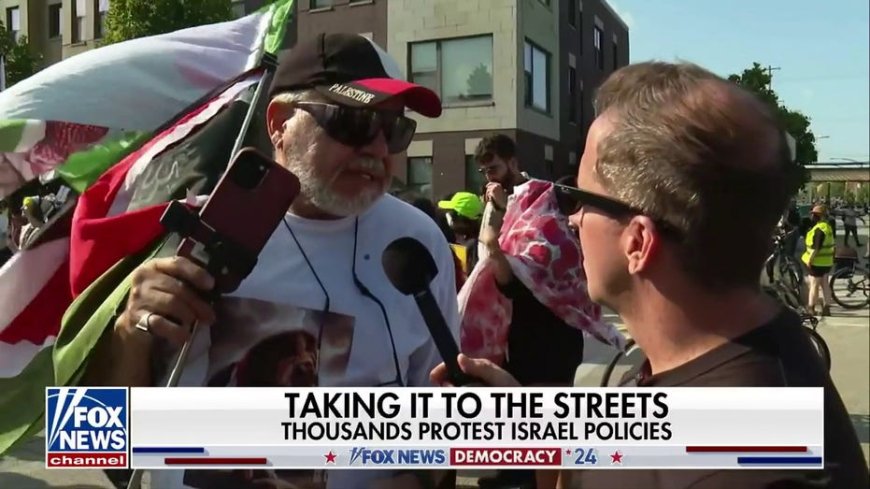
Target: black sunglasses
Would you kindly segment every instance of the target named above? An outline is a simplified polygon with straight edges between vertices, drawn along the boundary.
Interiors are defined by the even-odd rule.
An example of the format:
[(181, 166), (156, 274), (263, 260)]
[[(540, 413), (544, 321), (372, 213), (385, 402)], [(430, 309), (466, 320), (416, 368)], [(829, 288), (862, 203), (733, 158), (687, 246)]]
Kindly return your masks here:
[(332, 138), (341, 143), (356, 148), (370, 144), (378, 135), (382, 131), (386, 140), (389, 153), (394, 154), (404, 151), (410, 145), (416, 130), (416, 121), (405, 116), (398, 112), (345, 106), (333, 104), (309, 102), (299, 102), (294, 105), (310, 114), (321, 128)]
[(566, 216), (570, 216), (580, 211), (582, 207), (589, 206), (599, 210), (615, 218), (621, 218), (639, 215), (646, 215), (653, 219), (659, 229), (664, 233), (676, 236), (682, 235), (679, 230), (667, 222), (649, 215), (642, 210), (613, 198), (582, 190), (576, 187), (554, 184), (554, 189), (560, 212)]

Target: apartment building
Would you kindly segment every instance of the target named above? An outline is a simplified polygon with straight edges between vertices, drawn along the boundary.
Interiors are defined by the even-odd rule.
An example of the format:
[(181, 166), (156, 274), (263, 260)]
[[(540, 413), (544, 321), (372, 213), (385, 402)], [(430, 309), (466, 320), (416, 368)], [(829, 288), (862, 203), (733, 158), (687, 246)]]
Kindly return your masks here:
[(96, 47), (104, 32), (105, 22), (110, 0), (0, 0), (0, 9), (4, 16), (4, 26), (14, 36), (26, 35), (33, 49), (42, 54), (42, 65), (46, 66), (83, 51)]
[(388, 49), (404, 66), (409, 79), (433, 88), (441, 95), (445, 108), (443, 115), (434, 120), (419, 117), (417, 135), (397, 173), (411, 186), (436, 197), (458, 190), (479, 191), (484, 183), (472, 156), (480, 138), (493, 133), (505, 133), (516, 139), (520, 166), (534, 177), (553, 179), (576, 171), (588, 127), (593, 117), (591, 99), (595, 89), (606, 76), (629, 61), (628, 27), (604, 0), (388, 0)]

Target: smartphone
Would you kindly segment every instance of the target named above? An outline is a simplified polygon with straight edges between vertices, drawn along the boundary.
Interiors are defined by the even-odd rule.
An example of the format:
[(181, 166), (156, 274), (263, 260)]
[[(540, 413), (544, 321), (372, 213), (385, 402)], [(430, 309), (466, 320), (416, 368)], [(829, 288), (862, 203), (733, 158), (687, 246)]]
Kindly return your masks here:
[(228, 249), (231, 253), (223, 253), (228, 259), (219, 259), (211, 253), (207, 244), (197, 239), (197, 232), (183, 239), (177, 250), (177, 255), (186, 257), (210, 271), (215, 276), (215, 293), (227, 293), (235, 291), (254, 266), (243, 266), (244, 261), (232, 260), (242, 255), (255, 260), (283, 218), (300, 191), (300, 183), (295, 175), (254, 148), (243, 148), (233, 159), (199, 214), (199, 221), (231, 245)]

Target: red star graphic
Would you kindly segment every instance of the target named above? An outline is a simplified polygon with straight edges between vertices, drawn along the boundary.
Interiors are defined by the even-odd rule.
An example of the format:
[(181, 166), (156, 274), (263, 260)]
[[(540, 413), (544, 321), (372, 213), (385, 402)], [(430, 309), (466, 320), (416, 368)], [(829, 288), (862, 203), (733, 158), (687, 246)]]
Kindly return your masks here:
[(566, 449), (566, 455), (569, 456), (573, 453), (571, 449)]
[(611, 464), (621, 464), (623, 456), (618, 450), (614, 452), (614, 453), (610, 455), (611, 459), (612, 459)]
[(335, 454), (330, 450), (331, 451), (323, 456), (326, 458), (326, 463), (331, 464), (335, 464), (337, 455)]

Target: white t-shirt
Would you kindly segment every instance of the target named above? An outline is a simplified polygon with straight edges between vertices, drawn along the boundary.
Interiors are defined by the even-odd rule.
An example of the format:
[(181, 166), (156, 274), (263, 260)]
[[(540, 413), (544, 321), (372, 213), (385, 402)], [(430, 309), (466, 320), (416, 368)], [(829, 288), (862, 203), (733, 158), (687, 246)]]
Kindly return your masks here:
[[(448, 243), (435, 223), (421, 211), (387, 194), (358, 219), (356, 276), (384, 305), (392, 332), (403, 383), (409, 386), (429, 386), (429, 371), (442, 360), (413, 298), (402, 294), (393, 287), (383, 271), (381, 256), (387, 245), (397, 238), (408, 236), (417, 239), (429, 249), (440, 271), (430, 287), (457, 341), (460, 332), (453, 259)], [(352, 272), (355, 217), (326, 221), (307, 220), (288, 214), (286, 219), (329, 295), (330, 312), (352, 318), (352, 340), (343, 376), (332, 376), (325, 386), (358, 386), (395, 385), (396, 373), (393, 351), (383, 313), (376, 302), (364, 296), (355, 285)], [(286, 226), (282, 223), (274, 232), (261, 254), (253, 272), (226, 301), (254, 299), (322, 311), (325, 303), (324, 294)], [(195, 339), (179, 385), (186, 386), (203, 386), (215, 372), (209, 365), (212, 334), (201, 332)], [(342, 471), (328, 473), (328, 488), (363, 489), (368, 479), (384, 475), (378, 471)], [(187, 488), (182, 482), (183, 471), (156, 471), (151, 473), (151, 487), (163, 489)]]

